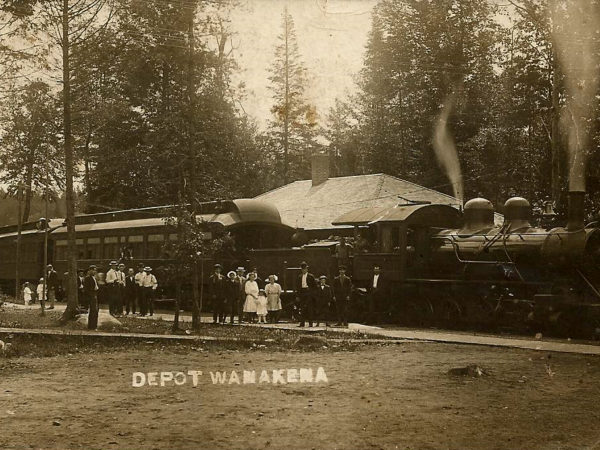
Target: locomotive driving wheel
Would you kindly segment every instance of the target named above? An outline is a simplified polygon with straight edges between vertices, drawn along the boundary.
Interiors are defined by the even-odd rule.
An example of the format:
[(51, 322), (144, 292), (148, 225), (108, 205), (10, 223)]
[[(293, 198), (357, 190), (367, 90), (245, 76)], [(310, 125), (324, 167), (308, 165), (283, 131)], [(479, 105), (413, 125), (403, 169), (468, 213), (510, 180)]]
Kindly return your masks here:
[(427, 298), (419, 298), (419, 299), (411, 301), (407, 303), (406, 313), (408, 321), (412, 324), (418, 326), (425, 326), (431, 323), (435, 313), (434, 307), (432, 302)]
[(446, 298), (441, 300), (440, 304), (437, 311), (436, 318), (445, 326), (452, 328), (458, 326), (461, 322), (463, 318), (463, 307), (460, 303), (455, 300), (451, 298)]

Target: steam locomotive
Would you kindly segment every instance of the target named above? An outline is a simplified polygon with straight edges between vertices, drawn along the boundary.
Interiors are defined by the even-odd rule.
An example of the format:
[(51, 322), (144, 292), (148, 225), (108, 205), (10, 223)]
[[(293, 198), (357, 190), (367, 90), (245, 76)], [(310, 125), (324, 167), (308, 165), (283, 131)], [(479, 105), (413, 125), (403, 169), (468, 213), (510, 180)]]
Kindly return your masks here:
[[(465, 203), (462, 214), (452, 207), (442, 205), (418, 204), (399, 205), (384, 211), (357, 211), (337, 219), (335, 224), (363, 225), (368, 221), (369, 226), (375, 228), (380, 253), (378, 257), (394, 280), (392, 297), (401, 299), (393, 312), (395, 321), (451, 327), (475, 326), (487, 329), (495, 327), (544, 331), (557, 335), (576, 336), (597, 336), (600, 332), (600, 294), (597, 288), (600, 251), (600, 229), (584, 225), (584, 192), (569, 192), (568, 224), (564, 227), (544, 228), (531, 225), (531, 206), (525, 198), (516, 197), (505, 202), (503, 223), (495, 225), (493, 205), (487, 199), (475, 198)], [(372, 255), (356, 255), (353, 268), (359, 280), (367, 273)]]

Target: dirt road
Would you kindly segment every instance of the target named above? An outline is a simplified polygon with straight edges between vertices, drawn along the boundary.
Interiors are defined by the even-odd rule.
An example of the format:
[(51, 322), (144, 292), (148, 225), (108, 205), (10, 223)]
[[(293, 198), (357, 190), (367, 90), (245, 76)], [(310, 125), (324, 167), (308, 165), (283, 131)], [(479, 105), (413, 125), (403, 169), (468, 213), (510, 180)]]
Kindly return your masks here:
[[(0, 384), (0, 448), (265, 448), (366, 449), (370, 448), (453, 449), (552, 449), (600, 447), (600, 357), (560, 354), (547, 355), (539, 352), (441, 344), (409, 343), (386, 346), (366, 346), (351, 352), (303, 352), (227, 351), (219, 352), (145, 349), (114, 353), (78, 354), (44, 358), (18, 358), (5, 362)], [(328, 381), (310, 384), (212, 384), (209, 372), (278, 369), (324, 367)], [(184, 385), (132, 387), (132, 372), (203, 370), (196, 388), (189, 379)], [(478, 378), (450, 376), (447, 370), (474, 362), (491, 373)]]

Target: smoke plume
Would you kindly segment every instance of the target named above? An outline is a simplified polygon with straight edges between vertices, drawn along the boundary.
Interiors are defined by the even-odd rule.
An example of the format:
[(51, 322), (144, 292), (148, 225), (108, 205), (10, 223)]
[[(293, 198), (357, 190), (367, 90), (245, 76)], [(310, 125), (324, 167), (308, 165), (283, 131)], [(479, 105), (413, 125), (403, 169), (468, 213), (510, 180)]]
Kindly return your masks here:
[(553, 43), (565, 78), (566, 96), (566, 104), (561, 113), (561, 121), (567, 130), (569, 157), (569, 191), (585, 191), (585, 183), (586, 165), (590, 142), (589, 136), (595, 99), (598, 89), (598, 76), (600, 29), (600, 4), (593, 0), (555, 0), (551, 7), (552, 31)]
[(434, 127), (433, 145), (438, 162), (446, 173), (451, 183), (454, 197), (463, 202), (463, 183), (461, 170), (457, 152), (452, 135), (450, 134), (447, 123), (450, 114), (454, 105), (455, 99), (455, 94), (452, 94), (447, 98)]

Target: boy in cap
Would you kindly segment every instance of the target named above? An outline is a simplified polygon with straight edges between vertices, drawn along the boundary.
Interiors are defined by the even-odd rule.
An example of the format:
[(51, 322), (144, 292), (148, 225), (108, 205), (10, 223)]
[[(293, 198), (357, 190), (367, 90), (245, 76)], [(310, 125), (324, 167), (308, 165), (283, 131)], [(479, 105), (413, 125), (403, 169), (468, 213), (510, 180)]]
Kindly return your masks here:
[(325, 327), (329, 326), (329, 310), (330, 306), (333, 301), (333, 293), (331, 287), (327, 283), (327, 278), (324, 274), (319, 277), (319, 284), (316, 289), (315, 299), (316, 299), (315, 311), (316, 317), (316, 326), (318, 327), (321, 321), (325, 322)]

